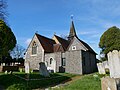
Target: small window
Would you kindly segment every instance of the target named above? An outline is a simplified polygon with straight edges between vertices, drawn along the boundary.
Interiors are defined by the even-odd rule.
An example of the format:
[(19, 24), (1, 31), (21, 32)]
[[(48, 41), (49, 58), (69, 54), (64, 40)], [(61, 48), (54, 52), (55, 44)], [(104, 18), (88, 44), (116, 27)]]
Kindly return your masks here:
[(64, 58), (63, 57), (61, 62), (62, 66), (66, 66), (66, 59)]
[(72, 50), (76, 50), (76, 46), (72, 46)]
[(36, 42), (33, 42), (32, 49), (32, 55), (37, 54), (37, 46)]
[(54, 59), (50, 58), (50, 64), (52, 64), (53, 60)]

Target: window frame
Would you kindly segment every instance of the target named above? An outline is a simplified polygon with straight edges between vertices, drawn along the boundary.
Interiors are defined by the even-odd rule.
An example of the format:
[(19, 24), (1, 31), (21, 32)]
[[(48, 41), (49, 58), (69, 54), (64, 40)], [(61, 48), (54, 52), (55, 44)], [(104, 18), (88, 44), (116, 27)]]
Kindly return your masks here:
[(76, 50), (76, 46), (72, 46), (72, 50)]
[(61, 66), (66, 66), (66, 58), (62, 58), (61, 61)]
[(37, 45), (35, 41), (34, 41), (32, 45), (32, 50), (31, 54), (34, 56), (35, 55), (37, 55)]

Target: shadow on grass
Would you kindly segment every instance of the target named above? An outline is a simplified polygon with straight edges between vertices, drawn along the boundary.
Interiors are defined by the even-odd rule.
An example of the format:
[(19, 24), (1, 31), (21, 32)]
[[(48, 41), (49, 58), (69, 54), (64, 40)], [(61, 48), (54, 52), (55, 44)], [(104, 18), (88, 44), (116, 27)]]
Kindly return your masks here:
[[(17, 89), (21, 90), (25, 90), (27, 89), (29, 90), (31, 89), (44, 88), (56, 85), (61, 83), (67, 80), (71, 80), (71, 77), (75, 76), (71, 74), (63, 74), (65, 73), (61, 74), (57, 73), (53, 74), (51, 74), (51, 77), (47, 78), (46, 78), (42, 76), (39, 75), (41, 74), (37, 74), (33, 73), (34, 74), (30, 74), (30, 79), (42, 79), (40, 80), (30, 80), (28, 81), (15, 76), (11, 74), (6, 74), (6, 75), (4, 74), (0, 75), (0, 84), (3, 85), (5, 89), (11, 90), (15, 89), (13, 90), (19, 90)], [(25, 74), (21, 73), (23, 74), (18, 73), (20, 74), (15, 74), (18, 75), (24, 78)]]

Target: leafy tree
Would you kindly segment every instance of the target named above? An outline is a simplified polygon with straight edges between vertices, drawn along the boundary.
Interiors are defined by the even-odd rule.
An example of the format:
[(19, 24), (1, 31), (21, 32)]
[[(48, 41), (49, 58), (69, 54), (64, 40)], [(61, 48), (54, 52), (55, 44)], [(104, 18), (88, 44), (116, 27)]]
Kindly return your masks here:
[(6, 57), (9, 56), (9, 52), (14, 48), (16, 44), (16, 40), (15, 36), (10, 27), (8, 27), (4, 21), (0, 20), (0, 59), (2, 59), (2, 57)]
[(106, 56), (109, 51), (116, 50), (120, 50), (120, 29), (115, 26), (112, 27), (108, 29), (108, 30), (104, 32), (100, 39), (99, 46), (102, 50), (101, 53), (105, 54), (105, 58)]
[(0, 19), (5, 21), (5, 20), (7, 16), (7, 12), (6, 11), (7, 4), (5, 0), (0, 0)]

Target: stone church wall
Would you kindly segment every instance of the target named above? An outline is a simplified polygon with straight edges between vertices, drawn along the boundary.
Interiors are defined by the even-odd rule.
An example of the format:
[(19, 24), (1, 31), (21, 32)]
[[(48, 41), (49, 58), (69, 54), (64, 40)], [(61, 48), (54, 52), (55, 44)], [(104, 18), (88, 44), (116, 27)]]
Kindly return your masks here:
[(67, 51), (66, 54), (66, 70), (64, 70), (68, 73), (81, 74), (82, 74), (82, 65), (81, 52), (80, 50), (76, 50), (74, 51)]
[(46, 53), (45, 56), (45, 62), (49, 63), (48, 64), (47, 67), (51, 67), (50, 60), (51, 57), (54, 61), (55, 59), (56, 69), (55, 67), (55, 72), (59, 72), (59, 68), (61, 65), (61, 60), (62, 56), (61, 58), (61, 52), (56, 52), (54, 53)]
[[(44, 51), (41, 45), (36, 36), (34, 36), (32, 41), (29, 46), (25, 56), (25, 61), (31, 62), (30, 63), (30, 69), (35, 70), (39, 70), (39, 63), (42, 62), (43, 62), (44, 55)], [(32, 45), (34, 41), (36, 42), (37, 46), (37, 54), (33, 55), (32, 54)]]

